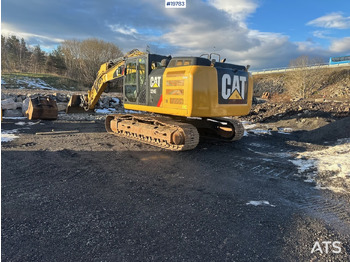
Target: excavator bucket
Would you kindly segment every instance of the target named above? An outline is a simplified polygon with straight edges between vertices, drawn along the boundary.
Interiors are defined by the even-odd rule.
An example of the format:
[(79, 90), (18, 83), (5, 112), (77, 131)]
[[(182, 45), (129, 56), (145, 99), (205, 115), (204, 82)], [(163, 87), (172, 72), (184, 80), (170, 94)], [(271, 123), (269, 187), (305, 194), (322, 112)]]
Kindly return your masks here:
[(83, 105), (82, 96), (80, 95), (72, 95), (72, 97), (70, 99), (66, 109), (66, 113), (82, 113), (86, 112), (82, 105)]
[(36, 119), (42, 119), (53, 120), (57, 119), (58, 115), (58, 110), (57, 106), (56, 101), (49, 97), (35, 96), (37, 97), (30, 98), (28, 108), (26, 112), (25, 113), (29, 120)]

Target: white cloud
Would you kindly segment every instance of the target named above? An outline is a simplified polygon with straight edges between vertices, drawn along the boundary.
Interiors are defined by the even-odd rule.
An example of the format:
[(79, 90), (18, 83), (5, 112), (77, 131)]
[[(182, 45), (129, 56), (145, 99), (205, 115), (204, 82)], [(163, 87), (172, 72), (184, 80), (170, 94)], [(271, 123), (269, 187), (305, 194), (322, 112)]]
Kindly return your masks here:
[(256, 10), (258, 6), (255, 0), (212, 0), (208, 2), (217, 9), (220, 10), (224, 11), (230, 15), (232, 19), (240, 21), (243, 21), (248, 15), (252, 13)]
[(326, 28), (345, 29), (349, 29), (350, 27), (350, 17), (344, 17), (342, 13), (340, 12), (334, 12), (318, 18), (311, 21), (306, 24), (308, 25)]
[(253, 44), (247, 36), (249, 31), (236, 25), (235, 27), (231, 27), (232, 25), (226, 27), (218, 28), (215, 30), (208, 30), (211, 24), (206, 24), (201, 21), (191, 21), (190, 23), (182, 24), (173, 27), (171, 31), (163, 35), (163, 39), (171, 44), (175, 45), (179, 45), (185, 48), (196, 48), (204, 50), (211, 50), (215, 47), (216, 50), (218, 50), (229, 47), (235, 50), (240, 51), (244, 50)]
[(120, 33), (124, 35), (133, 35), (138, 34), (138, 31), (136, 29), (126, 25), (115, 24), (113, 25), (108, 25), (109, 28), (114, 32)]
[(312, 32), (313, 36), (321, 39), (331, 39), (333, 38), (329, 36), (330, 32), (331, 31), (325, 30), (317, 30)]
[(1, 26), (1, 34), (8, 36), (14, 35), (20, 38), (22, 38), (26, 40), (29, 40), (34, 38), (38, 41), (37, 42), (45, 43), (43, 42), (54, 42), (59, 43), (64, 41), (64, 39), (47, 36), (31, 33), (27, 32), (23, 32), (12, 25), (11, 25), (7, 23), (2, 23)]
[(341, 39), (337, 39), (333, 41), (332, 42), (330, 47), (330, 51), (337, 53), (348, 54), (350, 54), (350, 37), (346, 37)]

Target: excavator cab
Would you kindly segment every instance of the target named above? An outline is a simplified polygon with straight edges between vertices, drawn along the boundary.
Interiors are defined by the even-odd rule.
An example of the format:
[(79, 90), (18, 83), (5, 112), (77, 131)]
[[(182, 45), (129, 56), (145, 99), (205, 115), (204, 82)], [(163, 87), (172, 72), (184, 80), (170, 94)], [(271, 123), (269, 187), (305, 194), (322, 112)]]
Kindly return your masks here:
[(153, 101), (155, 101), (154, 95), (156, 92), (150, 92), (150, 86), (156, 86), (161, 87), (161, 83), (157, 83), (157, 78), (150, 76), (153, 71), (164, 72), (165, 68), (162, 64), (162, 60), (166, 61), (171, 59), (168, 57), (159, 55), (151, 54), (148, 54), (136, 57), (133, 57), (126, 59), (125, 64), (126, 66), (125, 71), (124, 86), (123, 90), (124, 100), (124, 104), (147, 105), (152, 104)]

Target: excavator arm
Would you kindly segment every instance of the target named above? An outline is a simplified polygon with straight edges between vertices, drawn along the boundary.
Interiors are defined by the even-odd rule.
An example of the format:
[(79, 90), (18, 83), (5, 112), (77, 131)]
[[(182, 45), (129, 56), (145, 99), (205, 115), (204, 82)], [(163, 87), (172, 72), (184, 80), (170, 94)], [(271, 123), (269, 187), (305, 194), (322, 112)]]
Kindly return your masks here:
[(125, 59), (131, 57), (145, 54), (137, 49), (134, 49), (126, 54), (125, 56), (112, 61), (107, 62), (101, 65), (96, 78), (92, 87), (88, 92), (88, 94), (80, 95), (72, 95), (66, 109), (66, 113), (76, 113), (93, 110), (102, 94), (110, 82), (119, 78), (123, 77), (125, 72)]

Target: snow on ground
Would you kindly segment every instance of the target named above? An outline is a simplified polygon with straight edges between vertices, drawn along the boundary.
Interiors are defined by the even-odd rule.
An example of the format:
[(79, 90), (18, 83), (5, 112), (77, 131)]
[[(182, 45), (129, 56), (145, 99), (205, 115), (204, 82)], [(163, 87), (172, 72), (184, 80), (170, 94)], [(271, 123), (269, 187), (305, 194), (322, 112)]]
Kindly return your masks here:
[(292, 131), (293, 133), (293, 129), (291, 128), (278, 128), (278, 133), (283, 134), (291, 134)]
[(17, 138), (19, 137), (14, 134), (18, 132), (18, 129), (15, 129), (11, 130), (2, 130), (1, 133), (1, 142), (7, 142), (11, 141), (16, 138)]
[(140, 111), (129, 110), (125, 109), (124, 112), (127, 114), (144, 114), (144, 112)]
[(32, 122), (24, 122), (20, 121), (20, 122), (15, 123), (15, 125), (25, 126), (26, 125), (34, 125), (38, 123)]
[(298, 167), (298, 173), (306, 175), (307, 179), (303, 180), (306, 182), (316, 182), (316, 189), (328, 189), (335, 192), (350, 193), (350, 138), (347, 138), (338, 140), (337, 144), (322, 150), (316, 151), (298, 153), (298, 154), (295, 160), (289, 160)]
[(27, 117), (3, 117), (3, 119), (10, 119), (14, 120), (23, 119), (27, 119)]
[(244, 136), (248, 136), (249, 132), (250, 133), (257, 135), (267, 135), (265, 134), (271, 135), (271, 132), (269, 130), (263, 129), (254, 129), (256, 126), (256, 124), (252, 124), (251, 122), (247, 121), (243, 121), (241, 122), (243, 125), (245, 130), (244, 135)]
[(95, 109), (95, 113), (100, 114), (106, 114), (115, 113), (117, 110), (114, 108), (106, 108), (102, 109)]
[(112, 104), (113, 106), (118, 105), (120, 104), (120, 100), (117, 98), (111, 98)]
[(145, 112), (139, 111), (129, 110), (125, 109), (119, 110), (121, 109), (111, 108), (104, 108), (102, 109), (95, 109), (95, 113), (98, 114), (110, 114), (117, 113), (134, 114), (142, 114)]
[(252, 124), (251, 122), (247, 121), (241, 121), (242, 124), (246, 130), (250, 129), (254, 129), (252, 128), (256, 127), (256, 124)]
[[(57, 90), (57, 89), (51, 86), (41, 79), (29, 77), (22, 77), (19, 79), (14, 79), (12, 80), (16, 82), (15, 83), (11, 83), (12, 85), (19, 86), (21, 90), (22, 89), (29, 88), (38, 89), (53, 90)], [(2, 78), (1, 80), (1, 84), (3, 85), (7, 84)]]
[[(14, 135), (20, 130), (26, 129), (30, 129), (29, 125), (30, 126), (35, 125), (40, 123), (40, 121), (36, 122), (30, 122), (18, 121), (20, 122), (16, 122), (15, 125), (21, 126), (20, 128), (11, 130), (1, 130), (1, 142), (8, 142), (14, 140), (14, 139), (19, 137), (18, 135)], [(8, 119), (26, 119), (26, 117), (6, 117), (7, 120)], [(4, 120), (5, 118), (5, 117), (3, 118)]]
[(17, 80), (17, 82), (20, 86), (20, 84), (27, 85), (28, 88), (39, 88), (43, 89), (56, 90), (56, 89), (49, 85), (44, 81), (40, 79), (30, 78), (25, 78)]
[(271, 135), (271, 132), (269, 130), (259, 129), (252, 129), (247, 131), (249, 132), (247, 133), (252, 133), (256, 135)]
[[(267, 125), (262, 125), (254, 124), (248, 121), (244, 121), (240, 122), (242, 123), (245, 129), (245, 131), (244, 136), (248, 136), (249, 132), (250, 134), (259, 135), (271, 135), (271, 132), (272, 128)], [(293, 130), (292, 128), (281, 127), (276, 131), (280, 134), (285, 134), (290, 135)]]
[(270, 204), (269, 201), (264, 200), (261, 200), (257, 201), (250, 201), (247, 203), (245, 204), (248, 205), (258, 206), (261, 205), (267, 205), (273, 207), (275, 207), (275, 205)]

